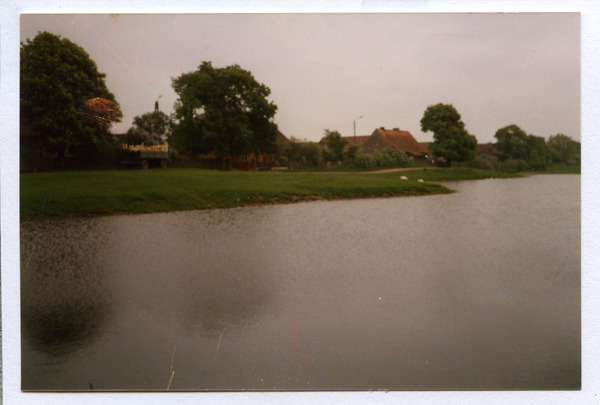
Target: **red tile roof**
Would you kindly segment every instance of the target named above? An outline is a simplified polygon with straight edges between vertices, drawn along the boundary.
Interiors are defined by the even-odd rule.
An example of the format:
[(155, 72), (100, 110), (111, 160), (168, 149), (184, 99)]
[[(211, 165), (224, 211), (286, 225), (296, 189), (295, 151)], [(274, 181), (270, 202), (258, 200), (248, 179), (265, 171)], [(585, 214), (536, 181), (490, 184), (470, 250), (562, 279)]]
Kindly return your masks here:
[(361, 136), (357, 136), (355, 137), (353, 136), (347, 137), (343, 137), (343, 138), (348, 140), (348, 144), (351, 145), (355, 144), (362, 145), (364, 144), (366, 140), (371, 136), (369, 135), (365, 135)]
[(492, 143), (488, 143), (486, 144), (478, 144), (475, 152), (476, 154), (480, 154), (485, 152), (498, 153), (500, 152), (494, 147)]
[(375, 132), (379, 133), (390, 145), (401, 151), (417, 156), (428, 155), (428, 150), (418, 143), (414, 137), (407, 131), (403, 131), (395, 129), (391, 130), (378, 128)]
[[(359, 136), (356, 136), (342, 137), (342, 139), (346, 139), (348, 142), (346, 148), (350, 145), (357, 144), (361, 146), (369, 139), (371, 135), (363, 135)], [(327, 141), (325, 137), (324, 136), (318, 143), (323, 146), (327, 145)], [(355, 139), (356, 137), (356, 141), (355, 143)]]

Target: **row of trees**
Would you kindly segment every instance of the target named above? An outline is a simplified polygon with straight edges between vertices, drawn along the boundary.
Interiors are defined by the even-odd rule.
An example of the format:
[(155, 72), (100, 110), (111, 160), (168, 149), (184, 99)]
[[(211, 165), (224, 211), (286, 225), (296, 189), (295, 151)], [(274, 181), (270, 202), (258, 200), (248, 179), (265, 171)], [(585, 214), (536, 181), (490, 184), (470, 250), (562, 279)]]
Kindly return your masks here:
[[(212, 66), (210, 62), (203, 62), (195, 72), (186, 73), (172, 80), (172, 85), (178, 96), (174, 114), (169, 116), (157, 110), (136, 117), (125, 137), (124, 142), (152, 144), (163, 142), (166, 137), (175, 148), (190, 155), (213, 152), (219, 157), (274, 151), (278, 126), (272, 121), (278, 107), (267, 99), (271, 89), (256, 81), (251, 73), (235, 65), (219, 69)], [(119, 122), (122, 116), (117, 102), (105, 83), (105, 74), (99, 73), (96, 64), (83, 49), (69, 40), (43, 31), (33, 39), (21, 44), (20, 72), (21, 76), (20, 96), (21, 124), (41, 137), (46, 151), (58, 154), (62, 159), (67, 151), (74, 155), (97, 155), (102, 147), (115, 149), (117, 145), (109, 130), (110, 123)]]
[(548, 163), (558, 163), (572, 165), (580, 164), (580, 143), (563, 134), (557, 134), (549, 137), (547, 143), (545, 138), (527, 134), (521, 128), (516, 125), (509, 125), (498, 130), (494, 136), (497, 140), (495, 147), (511, 159), (517, 160), (523, 160), (529, 163), (530, 167), (537, 169), (544, 169)]
[[(547, 142), (543, 137), (527, 134), (516, 125), (509, 125), (498, 130), (494, 136), (497, 140), (494, 146), (510, 160), (521, 160), (527, 163), (530, 168), (537, 169), (543, 169), (549, 164), (562, 164), (575, 165), (580, 163), (580, 143), (563, 134), (558, 134), (550, 136)], [(461, 162), (470, 161), (474, 158), (477, 145), (477, 140), (475, 136), (468, 133), (459, 113), (452, 105), (437, 104), (427, 108), (421, 121), (421, 128), (424, 132), (431, 131), (434, 135), (434, 141), (429, 148), (430, 152), (448, 164), (454, 161)]]
[[(150, 145), (163, 142), (167, 137), (170, 144), (181, 153), (193, 156), (203, 153), (213, 153), (218, 157), (256, 153), (277, 153), (290, 161), (298, 161), (304, 164), (317, 165), (324, 161), (356, 161), (359, 145), (351, 145), (336, 131), (324, 131), (328, 148), (323, 149), (319, 145), (293, 138), (288, 144), (276, 150), (277, 125), (273, 121), (278, 106), (268, 100), (270, 89), (256, 80), (251, 73), (235, 65), (217, 69), (209, 62), (203, 62), (196, 71), (184, 74), (172, 80), (172, 87), (178, 95), (173, 114), (169, 116), (159, 111), (157, 102), (154, 111), (135, 117), (124, 139), (125, 143)], [(68, 40), (44, 31), (21, 45), (21, 84), (20, 89), (21, 123), (43, 138), (45, 148), (63, 158), (67, 150), (73, 154), (97, 155), (104, 149), (116, 146), (107, 124), (120, 121), (122, 115), (113, 94), (106, 87), (104, 74), (98, 72), (96, 64), (82, 48)], [(524, 160), (535, 166), (544, 166), (547, 162), (573, 164), (579, 162), (580, 144), (562, 134), (551, 136), (547, 143), (544, 138), (527, 134), (516, 125), (509, 125), (496, 131), (496, 148), (512, 159)], [(430, 152), (445, 163), (473, 160), (477, 146), (477, 138), (467, 131), (458, 111), (451, 104), (438, 104), (427, 107), (420, 122), (422, 131), (433, 133), (434, 142), (430, 146)]]

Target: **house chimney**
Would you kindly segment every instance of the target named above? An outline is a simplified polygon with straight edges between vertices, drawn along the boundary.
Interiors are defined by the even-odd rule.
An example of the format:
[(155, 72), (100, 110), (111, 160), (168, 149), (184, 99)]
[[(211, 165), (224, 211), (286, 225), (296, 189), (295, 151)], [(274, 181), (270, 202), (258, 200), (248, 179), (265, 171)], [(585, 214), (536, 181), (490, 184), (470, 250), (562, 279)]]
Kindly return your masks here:
[(385, 130), (385, 127), (380, 127), (381, 130)]
[(400, 131), (400, 129), (398, 128), (393, 128), (394, 131)]

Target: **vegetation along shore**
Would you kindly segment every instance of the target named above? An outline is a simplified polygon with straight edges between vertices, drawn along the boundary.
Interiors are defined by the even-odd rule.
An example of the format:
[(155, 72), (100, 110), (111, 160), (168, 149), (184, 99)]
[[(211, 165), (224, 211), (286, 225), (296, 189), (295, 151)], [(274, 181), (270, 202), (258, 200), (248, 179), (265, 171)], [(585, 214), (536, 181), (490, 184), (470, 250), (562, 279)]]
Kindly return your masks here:
[[(373, 173), (365, 172), (343, 173), (277, 172), (250, 172), (226, 171), (180, 168), (182, 169), (84, 171), (50, 172), (21, 175), (20, 195), (21, 221), (50, 218), (70, 218), (109, 215), (136, 214), (187, 210), (236, 207), (259, 204), (269, 204), (331, 199), (427, 195), (453, 192), (449, 188), (434, 182), (448, 180), (460, 180), (515, 177), (521, 174), (507, 173), (469, 168), (418, 168), (396, 172)], [(548, 172), (573, 172), (571, 167)], [(409, 180), (401, 180), (402, 175)]]

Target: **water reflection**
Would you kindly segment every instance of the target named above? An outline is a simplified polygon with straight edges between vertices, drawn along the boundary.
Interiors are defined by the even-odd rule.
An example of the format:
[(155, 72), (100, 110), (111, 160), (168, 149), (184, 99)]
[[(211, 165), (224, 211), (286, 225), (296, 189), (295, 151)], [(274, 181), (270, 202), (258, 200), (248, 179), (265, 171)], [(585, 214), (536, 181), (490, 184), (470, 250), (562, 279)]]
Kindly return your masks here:
[(36, 307), (31, 305), (23, 306), (22, 324), (23, 330), (23, 337), (29, 341), (33, 348), (48, 355), (52, 360), (62, 360), (70, 354), (88, 345), (101, 334), (101, 329), (109, 315), (107, 302), (87, 303), (75, 300), (58, 302)]
[(53, 361), (61, 361), (67, 356), (89, 345), (101, 335), (114, 310), (111, 295), (110, 273), (102, 262), (103, 252), (97, 238), (108, 237), (93, 221), (46, 221), (38, 223), (27, 223), (22, 225), (21, 258), (22, 336), (33, 348), (43, 353)]
[[(104, 218), (91, 220), (29, 223), (22, 225), (23, 369), (23, 389), (88, 389), (88, 381), (97, 389), (241, 390), (457, 389), (578, 388), (581, 376), (580, 311), (580, 176), (540, 176), (526, 179), (462, 182), (451, 185), (458, 193), (438, 196), (304, 203), (289, 205)], [(48, 357), (62, 360), (49, 366)]]
[(188, 327), (199, 333), (214, 334), (221, 331), (227, 327), (229, 330), (241, 328), (254, 317), (259, 315), (269, 303), (272, 296), (267, 280), (264, 280), (260, 272), (247, 263), (231, 268), (210, 269), (202, 272), (203, 277), (194, 277), (189, 275), (184, 279), (177, 304), (182, 315), (179, 319)]

